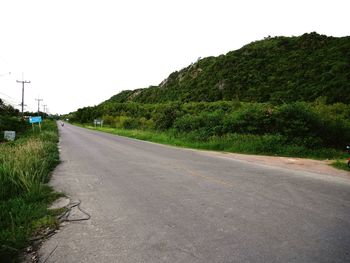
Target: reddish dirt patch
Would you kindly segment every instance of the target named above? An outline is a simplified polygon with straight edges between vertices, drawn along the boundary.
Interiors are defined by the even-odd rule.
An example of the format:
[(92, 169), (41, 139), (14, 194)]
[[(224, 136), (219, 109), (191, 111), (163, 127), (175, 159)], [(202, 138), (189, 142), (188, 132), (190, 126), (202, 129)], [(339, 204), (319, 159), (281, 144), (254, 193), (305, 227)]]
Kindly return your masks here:
[(300, 158), (287, 157), (265, 156), (254, 155), (250, 155), (231, 153), (206, 152), (218, 156), (235, 159), (241, 160), (249, 162), (271, 166), (279, 167), (288, 169), (305, 171), (310, 172), (321, 174), (331, 175), (336, 176), (346, 177), (350, 179), (350, 172), (340, 170), (335, 168), (329, 165), (333, 162), (332, 161), (326, 160), (316, 160)]

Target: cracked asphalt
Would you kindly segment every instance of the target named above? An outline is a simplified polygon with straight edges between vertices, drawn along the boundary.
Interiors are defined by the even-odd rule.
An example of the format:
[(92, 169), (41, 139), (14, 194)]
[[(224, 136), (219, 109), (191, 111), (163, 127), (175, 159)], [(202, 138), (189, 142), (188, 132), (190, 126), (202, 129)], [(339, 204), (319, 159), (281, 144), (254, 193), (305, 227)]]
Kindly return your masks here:
[(60, 129), (61, 163), (53, 173), (51, 183), (57, 191), (63, 191), (73, 198), (82, 200), (81, 208), (92, 216), (88, 221), (65, 223), (58, 232), (45, 242), (39, 252), (41, 262), (229, 262), (350, 262), (350, 178), (256, 164), (205, 152), (160, 145), (89, 130), (67, 124)]

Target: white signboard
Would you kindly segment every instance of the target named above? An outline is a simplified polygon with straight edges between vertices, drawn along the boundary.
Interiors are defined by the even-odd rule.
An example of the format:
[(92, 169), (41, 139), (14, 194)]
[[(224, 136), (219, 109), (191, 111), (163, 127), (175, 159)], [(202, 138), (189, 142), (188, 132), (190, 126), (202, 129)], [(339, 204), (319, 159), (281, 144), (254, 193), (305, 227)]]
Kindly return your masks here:
[(103, 120), (99, 119), (95, 119), (94, 122), (95, 127), (96, 125), (100, 125), (102, 128), (103, 122)]
[(8, 140), (9, 141), (14, 141), (16, 136), (16, 132), (14, 131), (4, 131), (4, 139)]

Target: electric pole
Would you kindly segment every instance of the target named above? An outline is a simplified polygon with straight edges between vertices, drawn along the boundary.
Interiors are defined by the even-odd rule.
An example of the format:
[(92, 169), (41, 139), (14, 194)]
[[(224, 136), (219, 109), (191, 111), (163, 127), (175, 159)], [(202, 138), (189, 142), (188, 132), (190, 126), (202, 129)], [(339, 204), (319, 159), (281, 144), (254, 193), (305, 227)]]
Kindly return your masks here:
[(27, 81), (22, 79), (22, 81), (17, 80), (17, 83), (22, 83), (22, 103), (20, 104), (21, 106), (21, 110), (22, 116), (23, 118), (24, 106), (25, 106), (24, 103), (24, 85), (30, 83), (30, 81)]
[[(47, 105), (43, 105), (44, 109), (44, 115), (46, 115), (46, 109)], [(44, 119), (44, 116), (43, 117)]]
[(40, 101), (43, 101), (43, 99), (38, 98), (34, 100), (38, 101), (38, 115), (39, 117), (40, 107)]

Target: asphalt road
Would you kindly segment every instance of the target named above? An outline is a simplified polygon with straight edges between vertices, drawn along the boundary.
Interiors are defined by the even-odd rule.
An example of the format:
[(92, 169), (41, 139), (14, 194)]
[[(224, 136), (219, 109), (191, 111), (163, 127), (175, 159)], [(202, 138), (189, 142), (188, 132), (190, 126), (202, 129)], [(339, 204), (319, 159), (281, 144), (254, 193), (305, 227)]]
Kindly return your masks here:
[(74, 199), (80, 199), (82, 208), (92, 215), (89, 221), (66, 223), (58, 233), (45, 242), (40, 251), (41, 261), (52, 262), (245, 262), (350, 262), (350, 179), (253, 164), (200, 151), (181, 149), (120, 137), (76, 127), (67, 124), (60, 128), (61, 139), (60, 143), (62, 164), (54, 171), (51, 184), (58, 190), (64, 191)]

